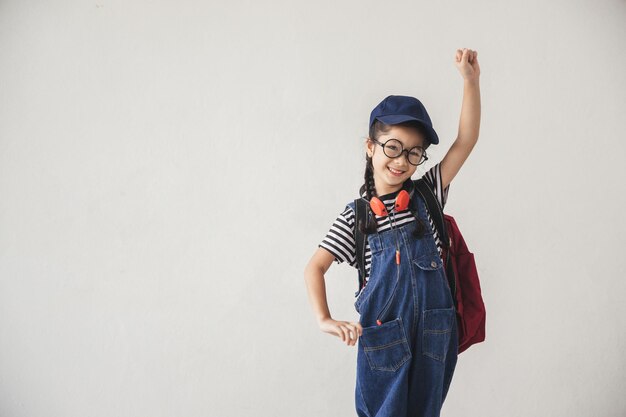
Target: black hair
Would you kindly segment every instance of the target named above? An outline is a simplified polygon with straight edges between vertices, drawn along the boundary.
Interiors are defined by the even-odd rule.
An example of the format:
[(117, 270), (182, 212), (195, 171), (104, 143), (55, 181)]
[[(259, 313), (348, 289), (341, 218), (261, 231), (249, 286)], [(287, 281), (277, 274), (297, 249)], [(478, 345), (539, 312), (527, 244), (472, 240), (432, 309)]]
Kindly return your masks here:
[[(369, 202), (372, 197), (378, 197), (376, 192), (373, 174), (373, 169), (372, 158), (366, 154), (366, 163), (364, 177), (364, 186), (366, 194), (366, 198)], [(391, 125), (387, 125), (376, 119), (370, 128), (368, 142), (372, 139), (378, 140), (381, 134), (389, 132)], [(367, 210), (368, 216), (370, 216), (368, 223), (368, 227), (366, 227), (364, 219), (360, 220), (357, 226), (363, 234), (370, 234), (376, 232), (377, 228), (377, 223), (374, 215), (371, 210)], [(415, 218), (417, 226), (413, 234), (414, 237), (422, 237), (427, 230), (417, 213), (417, 209), (412, 198), (408, 208)], [(422, 125), (416, 122), (405, 122), (396, 125), (414, 128), (423, 138), (427, 138), (426, 131)], [(426, 139), (423, 148), (426, 149), (431, 145)]]

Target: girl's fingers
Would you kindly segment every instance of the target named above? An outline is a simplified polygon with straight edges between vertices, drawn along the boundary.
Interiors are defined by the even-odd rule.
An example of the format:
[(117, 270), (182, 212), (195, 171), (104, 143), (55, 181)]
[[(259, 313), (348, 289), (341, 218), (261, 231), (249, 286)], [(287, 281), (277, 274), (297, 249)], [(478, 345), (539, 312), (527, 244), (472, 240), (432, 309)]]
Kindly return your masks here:
[(362, 326), (357, 322), (340, 322), (336, 324), (337, 336), (341, 338), (347, 345), (355, 345), (362, 334)]
[(339, 325), (339, 331), (341, 339), (344, 343), (346, 340), (346, 329), (341, 325)]
[(350, 329), (348, 328), (344, 325), (343, 327), (345, 335), (344, 343), (345, 341), (348, 345), (350, 342), (351, 338)]
[(467, 48), (462, 48), (464, 49), (457, 49), (456, 58), (457, 63), (458, 63), (462, 64), (464, 61), (467, 62)]
[(351, 345), (352, 343), (353, 338), (352, 334), (352, 330), (349, 325), (344, 323), (342, 326), (342, 327), (345, 331), (346, 335), (346, 339), (344, 341), (347, 345)]
[(464, 48), (460, 49), (456, 49), (456, 61), (457, 63), (462, 65), (464, 63), (474, 63), (475, 60), (476, 62), (477, 56), (477, 51), (469, 49), (470, 48)]
[(350, 345), (354, 345), (358, 339), (358, 331), (356, 327), (353, 323), (351, 323), (347, 326), (350, 328), (351, 334), (351, 341)]
[(346, 339), (344, 339), (347, 345), (354, 345), (356, 342), (358, 338), (358, 330), (354, 324), (349, 322), (344, 322), (341, 326), (343, 330), (344, 330), (346, 335)]
[(338, 325), (337, 323), (336, 328), (336, 334), (340, 339), (344, 340), (344, 331), (339, 323)]

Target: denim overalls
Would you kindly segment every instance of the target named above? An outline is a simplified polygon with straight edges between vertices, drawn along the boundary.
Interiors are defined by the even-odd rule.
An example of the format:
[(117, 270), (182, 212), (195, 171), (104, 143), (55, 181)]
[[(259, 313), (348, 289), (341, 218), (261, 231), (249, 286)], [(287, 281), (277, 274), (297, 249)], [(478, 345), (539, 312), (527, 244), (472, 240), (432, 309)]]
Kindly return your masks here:
[[(458, 349), (457, 325), (454, 304), (441, 259), (426, 212), (426, 206), (418, 192), (414, 192), (412, 198), (427, 232), (422, 238), (413, 237), (412, 233), (416, 226), (415, 221), (367, 236), (372, 256), (368, 283), (353, 305), (360, 316), (360, 321), (363, 331), (358, 341), (357, 366), (355, 397), (356, 409), (359, 417), (438, 417), (449, 388), (457, 361)], [(396, 265), (396, 241), (400, 250), (400, 264)], [(354, 201), (349, 206), (354, 210)]]

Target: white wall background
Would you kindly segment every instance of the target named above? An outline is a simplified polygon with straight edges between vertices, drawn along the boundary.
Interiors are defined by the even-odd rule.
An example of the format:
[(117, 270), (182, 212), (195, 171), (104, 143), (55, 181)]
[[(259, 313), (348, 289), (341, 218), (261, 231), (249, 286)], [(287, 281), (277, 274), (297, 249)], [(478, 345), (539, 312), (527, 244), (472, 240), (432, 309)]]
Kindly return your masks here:
[[(371, 108), (389, 94), (415, 95), (425, 103), (441, 140), (415, 179), (443, 157), (457, 134), (463, 83), (453, 61), (456, 48), (477, 49), (481, 66), (482, 120), (479, 142), (451, 186), (447, 209), (457, 220), (476, 257), (487, 310), (487, 340), (461, 354), (442, 416), (626, 416), (626, 349), (624, 180), (626, 87), (626, 2), (613, 0), (497, 2), (329, 1), (24, 1), (3, 0), (0, 9), (0, 417), (141, 416), (353, 416), (356, 349), (319, 330), (307, 300), (302, 269), (340, 210), (356, 195), (364, 169), (363, 141)], [(343, 321), (359, 319), (352, 305), (357, 271), (346, 265), (333, 265), (326, 276), (332, 316)]]

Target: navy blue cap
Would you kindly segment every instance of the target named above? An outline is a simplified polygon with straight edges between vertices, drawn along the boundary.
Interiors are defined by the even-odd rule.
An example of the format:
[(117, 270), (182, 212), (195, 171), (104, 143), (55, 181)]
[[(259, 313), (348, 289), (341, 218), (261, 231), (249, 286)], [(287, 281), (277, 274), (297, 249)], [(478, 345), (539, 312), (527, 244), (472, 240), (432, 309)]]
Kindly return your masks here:
[(409, 121), (415, 121), (420, 123), (425, 129), (427, 133), (426, 139), (432, 144), (439, 144), (438, 136), (432, 126), (431, 120), (423, 104), (417, 99), (413, 97), (396, 95), (391, 95), (387, 97), (372, 110), (370, 117), (370, 129), (376, 119), (388, 125), (393, 125)]

